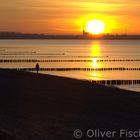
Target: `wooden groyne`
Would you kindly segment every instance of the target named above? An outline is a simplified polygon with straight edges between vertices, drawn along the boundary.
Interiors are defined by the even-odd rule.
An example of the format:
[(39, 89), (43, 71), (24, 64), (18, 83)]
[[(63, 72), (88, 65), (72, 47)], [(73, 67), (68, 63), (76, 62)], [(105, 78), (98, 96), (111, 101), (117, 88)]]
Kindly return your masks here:
[(27, 54), (23, 55), (15, 55), (13, 54), (9, 55), (5, 55), (1, 54), (3, 55), (0, 54), (0, 57), (5, 58), (12, 58), (27, 57), (34, 57), (39, 58), (37, 57), (41, 58), (45, 58), (43, 57), (48, 58), (107, 58), (110, 56), (77, 56), (63, 55), (43, 55), (37, 54), (31, 55)]
[[(136, 85), (140, 84), (140, 79), (135, 79), (137, 80), (89, 80), (90, 82), (94, 84), (109, 85)], [(77, 70), (82, 68), (40, 68), (40, 71), (64, 71)], [(34, 68), (10, 68), (11, 70), (26, 71), (34, 71), (35, 73), (36, 69)], [(86, 69), (86, 68), (83, 68), (83, 70), (86, 70)], [(87, 70), (90, 70), (89, 69), (88, 67)]]
[[(94, 84), (109, 85), (136, 85), (140, 84), (140, 80), (138, 79), (136, 80), (90, 80), (90, 82)], [(67, 71), (71, 68), (41, 68), (40, 71), (65, 71), (63, 70)], [(26, 71), (36, 71), (35, 68), (12, 68), (13, 70)]]
[[(40, 71), (139, 71), (140, 69), (140, 68), (132, 68), (118, 67), (115, 67), (111, 68), (40, 68)], [(34, 68), (13, 68), (13, 69), (25, 71), (36, 71), (36, 69)]]
[[(49, 60), (43, 59), (45, 60), (31, 59), (12, 59), (14, 60), (10, 59), (0, 59), (0, 63), (16, 63), (25, 62), (29, 63), (34, 62), (93, 62), (93, 60), (58, 60), (60, 59), (54, 60)], [(118, 59), (106, 60), (108, 59), (104, 60), (103, 59), (101, 60), (96, 60), (96, 62), (135, 62), (140, 61), (140, 59)]]
[(63, 55), (62, 56), (66, 54), (64, 53), (44, 53), (30, 52), (0, 52), (0, 55), (57, 55), (55, 56), (59, 55), (57, 56), (61, 55), (59, 56)]
[(91, 81), (93, 84), (97, 84), (108, 85), (136, 85), (140, 84), (140, 80), (95, 80)]

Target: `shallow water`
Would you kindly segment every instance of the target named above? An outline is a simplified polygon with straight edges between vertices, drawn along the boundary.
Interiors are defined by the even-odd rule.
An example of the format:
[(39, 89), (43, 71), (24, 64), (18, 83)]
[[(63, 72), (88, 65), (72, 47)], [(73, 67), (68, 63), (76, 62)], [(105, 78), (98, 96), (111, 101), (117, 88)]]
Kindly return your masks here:
[[(121, 68), (140, 68), (140, 41), (138, 40), (80, 40), (0, 40), (0, 60), (15, 60), (12, 62), (0, 62), (0, 68), (34, 68), (36, 63), (38, 63), (34, 60), (38, 60), (41, 68)], [(81, 70), (77, 71), (72, 70), (68, 71), (41, 71), (41, 73), (45, 73), (49, 74), (75, 78), (81, 79), (92, 80), (140, 80), (140, 70), (108, 70), (104, 71), (96, 70), (83, 71)], [(136, 85), (130, 84), (132, 85), (119, 85), (119, 87), (131, 90), (140, 91), (140, 84), (134, 84)], [(26, 62), (15, 62), (18, 60), (23, 60)], [(28, 62), (24, 60), (31, 60), (33, 61)]]

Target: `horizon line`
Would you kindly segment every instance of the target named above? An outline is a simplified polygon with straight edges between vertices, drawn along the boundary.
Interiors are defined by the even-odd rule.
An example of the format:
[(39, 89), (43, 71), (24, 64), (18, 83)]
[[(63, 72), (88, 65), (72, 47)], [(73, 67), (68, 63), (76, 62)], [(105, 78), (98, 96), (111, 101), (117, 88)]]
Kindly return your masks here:
[[(29, 33), (25, 32), (27, 33), (23, 32), (9, 31), (0, 31), (0, 33), (11, 33), (18, 34), (22, 34), (26, 35), (24, 34), (31, 35), (41, 35), (56, 36), (83, 36), (82, 32), (81, 34), (54, 34), (40, 33), (30, 33), (32, 32)], [(139, 34), (131, 34), (117, 33), (106, 33), (96, 34), (92, 34), (87, 32), (88, 35), (93, 36), (104, 36), (108, 35), (113, 36), (122, 36), (120, 35), (127, 36), (140, 36), (140, 32)]]

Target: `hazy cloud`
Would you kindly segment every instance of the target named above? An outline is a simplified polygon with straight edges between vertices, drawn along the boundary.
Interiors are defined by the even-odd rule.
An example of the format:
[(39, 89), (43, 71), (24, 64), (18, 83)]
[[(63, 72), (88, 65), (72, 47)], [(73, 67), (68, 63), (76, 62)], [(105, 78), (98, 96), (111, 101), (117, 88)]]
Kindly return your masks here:
[[(42, 30), (39, 26), (43, 25), (42, 27), (46, 28), (46, 32), (48, 28), (49, 25), (49, 30), (53, 29), (53, 32), (61, 29), (62, 31), (66, 29), (68, 25), (69, 26), (71, 27), (72, 32), (74, 27), (70, 26), (71, 23), (72, 25), (73, 20), (80, 18), (86, 15), (98, 14), (102, 14), (108, 16), (112, 16), (117, 17), (122, 19), (133, 18), (133, 20), (138, 20), (133, 22), (140, 22), (140, 11), (139, 13), (140, 5), (140, 0), (134, 0), (136, 1), (128, 0), (120, 0), (116, 1), (112, 0), (0, 0), (0, 21), (1, 25), (0, 30), (4, 28), (9, 29), (14, 29), (18, 28), (19, 31), (22, 25), (27, 27), (27, 26), (33, 30), (39, 31), (39, 29), (35, 28), (40, 28), (40, 33)], [(60, 22), (58, 23), (60, 24), (55, 24), (56, 21)], [(64, 24), (67, 24), (65, 28)], [(34, 24), (34, 26), (31, 25)], [(18, 24), (19, 26), (16, 25)], [(46, 27), (44, 26), (47, 25)]]

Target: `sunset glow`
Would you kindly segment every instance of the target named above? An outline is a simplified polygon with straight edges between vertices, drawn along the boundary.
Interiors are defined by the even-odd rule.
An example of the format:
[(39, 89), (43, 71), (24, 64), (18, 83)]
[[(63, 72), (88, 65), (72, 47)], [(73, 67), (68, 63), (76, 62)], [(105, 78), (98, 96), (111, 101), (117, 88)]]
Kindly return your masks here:
[(99, 27), (98, 31), (92, 31), (91, 27), (88, 27), (90, 31), (96, 33), (101, 32), (115, 34), (123, 34), (127, 31), (128, 34), (140, 34), (140, 27), (139, 29), (140, 21), (140, 17), (139, 13), (140, 5), (140, 0), (133, 1), (127, 0), (120, 0), (116, 1), (112, 0), (107, 1), (99, 0), (74, 0), (70, 1), (62, 0), (56, 1), (58, 0), (26, 0), (22, 1), (16, 0), (0, 0), (0, 31), (10, 31), (30, 33), (35, 33), (58, 34), (82, 34), (83, 22), (85, 23), (90, 20), (99, 19), (105, 23), (105, 27), (104, 31)]
[(105, 28), (104, 22), (100, 20), (91, 20), (93, 21), (89, 21), (87, 24), (87, 28), (86, 26), (87, 30), (87, 32), (94, 34), (99, 34), (104, 32), (104, 28)]

